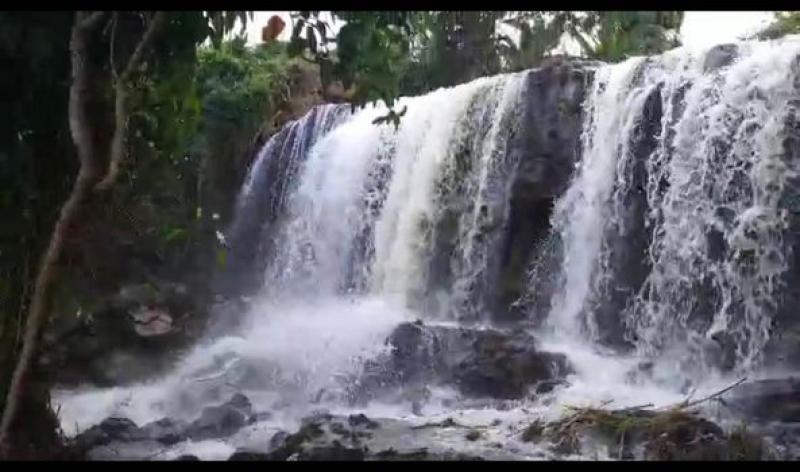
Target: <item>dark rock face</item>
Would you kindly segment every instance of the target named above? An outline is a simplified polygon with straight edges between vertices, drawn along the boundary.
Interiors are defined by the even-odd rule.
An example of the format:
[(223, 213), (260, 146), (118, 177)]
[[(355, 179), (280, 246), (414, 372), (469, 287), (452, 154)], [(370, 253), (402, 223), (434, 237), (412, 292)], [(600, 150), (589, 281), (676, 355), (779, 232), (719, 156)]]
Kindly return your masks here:
[(595, 300), (590, 301), (591, 310), (598, 329), (599, 340), (608, 346), (623, 350), (630, 347), (625, 337), (620, 314), (633, 297), (638, 293), (651, 269), (650, 260), (646, 255), (651, 242), (652, 230), (647, 224), (648, 203), (645, 188), (648, 180), (646, 164), (658, 144), (657, 137), (661, 130), (662, 108), (661, 85), (651, 90), (645, 100), (640, 120), (635, 127), (629, 146), (632, 157), (622, 171), (625, 175), (627, 190), (622, 197), (622, 209), (619, 224), (608, 230), (606, 244), (609, 248), (608, 270), (612, 275), (604, 279)]
[[(533, 252), (551, 249), (537, 244), (548, 234), (553, 204), (567, 187), (580, 151), (583, 112), (582, 105), (592, 73), (591, 63), (572, 61), (532, 70), (528, 73), (524, 87), (524, 107), (520, 117), (519, 130), (508, 144), (509, 159), (516, 164), (510, 184), (505, 222), (503, 226), (500, 247), (490, 255), (486, 292), (487, 305), (495, 322), (502, 323), (518, 321), (525, 316), (525, 312), (512, 304), (525, 292), (527, 280), (525, 270), (532, 257), (541, 255)], [(545, 283), (541, 289), (548, 289)]]
[(570, 372), (565, 355), (537, 351), (535, 340), (524, 332), (508, 334), (499, 331), (433, 326), (427, 326), (419, 323), (401, 323), (386, 341), (393, 349), (388, 356), (367, 363), (364, 374), (352, 392), (354, 401), (366, 400), (386, 389), (435, 382), (454, 385), (467, 397), (489, 397), (505, 399), (520, 398), (528, 393), (529, 388), (541, 382), (548, 382), (562, 378)]
[(186, 431), (187, 436), (194, 440), (200, 440), (227, 437), (231, 435), (243, 427), (251, 422), (251, 418), (253, 414), (252, 406), (248, 398), (241, 394), (235, 394), (229, 401), (224, 404), (217, 406), (205, 408), (200, 417), (189, 425)]
[[(789, 226), (784, 238), (784, 243), (791, 255), (788, 259), (789, 267), (783, 279), (784, 287), (781, 292), (777, 316), (774, 321), (772, 336), (768, 345), (767, 363), (800, 368), (800, 319), (797, 315), (797, 308), (800, 304), (800, 200), (800, 176), (790, 175), (781, 197), (780, 206), (786, 209)], [(785, 162), (800, 162), (800, 99), (792, 98), (784, 119), (783, 158)], [(794, 81), (795, 97), (800, 93), (800, 75)]]

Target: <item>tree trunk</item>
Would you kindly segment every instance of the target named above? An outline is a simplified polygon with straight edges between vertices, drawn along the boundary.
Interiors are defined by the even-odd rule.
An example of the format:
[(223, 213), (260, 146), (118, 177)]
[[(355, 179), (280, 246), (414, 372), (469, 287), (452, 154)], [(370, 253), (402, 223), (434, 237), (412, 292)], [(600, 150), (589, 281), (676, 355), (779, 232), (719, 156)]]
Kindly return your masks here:
[(3, 414), (0, 423), (0, 457), (11, 455), (11, 433), (37, 352), (42, 330), (51, 311), (55, 284), (66, 237), (71, 229), (80, 219), (83, 209), (91, 199), (95, 185), (100, 181), (102, 164), (95, 147), (87, 109), (91, 82), (89, 75), (86, 52), (87, 35), (104, 15), (96, 14), (86, 17), (77, 13), (70, 45), (72, 60), (72, 81), (69, 100), (69, 122), (73, 140), (77, 148), (81, 164), (79, 173), (70, 195), (62, 207), (48, 246), (41, 261), (35, 282), (26, 324), (22, 348), (8, 388)]
[[(165, 19), (165, 12), (155, 12), (120, 76), (114, 76), (114, 128), (111, 143), (105, 143), (100, 136), (104, 121), (92, 107), (95, 81), (99, 74), (89, 57), (91, 36), (109, 15), (105, 12), (76, 12), (70, 44), (72, 72), (69, 100), (69, 123), (72, 139), (77, 149), (80, 165), (79, 173), (70, 195), (62, 207), (48, 246), (39, 266), (25, 328), (22, 348), (8, 388), (3, 414), (0, 420), (0, 457), (7, 457), (12, 454), (12, 429), (19, 421), (17, 417), (31, 377), (30, 373), (38, 354), (37, 350), (41, 335), (51, 313), (57, 276), (67, 238), (78, 222), (93, 199), (111, 189), (125, 156), (124, 143), (129, 113), (127, 106), (127, 88), (129, 79), (143, 61), (145, 52), (154, 40)], [(113, 62), (110, 69), (115, 73)]]

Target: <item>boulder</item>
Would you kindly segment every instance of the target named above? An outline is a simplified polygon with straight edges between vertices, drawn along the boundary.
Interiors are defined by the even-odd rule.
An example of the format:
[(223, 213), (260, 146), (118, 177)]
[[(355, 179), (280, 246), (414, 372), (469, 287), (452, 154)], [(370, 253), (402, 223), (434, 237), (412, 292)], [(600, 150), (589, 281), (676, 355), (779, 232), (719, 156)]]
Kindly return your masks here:
[(537, 351), (534, 337), (524, 332), (507, 333), (491, 329), (478, 329), (457, 327), (427, 326), (419, 322), (401, 324), (391, 333), (386, 342), (392, 348), (388, 354), (366, 363), (363, 375), (357, 381), (351, 392), (351, 399), (356, 402), (367, 400), (388, 390), (400, 387), (412, 392), (419, 390), (412, 387), (434, 383), (454, 385), (463, 394), (469, 397), (488, 397), (504, 399), (522, 398), (529, 393), (531, 387), (541, 384), (541, 391), (554, 388), (554, 382), (564, 378), (571, 370), (564, 354)]
[(187, 439), (186, 433), (187, 425), (182, 422), (173, 420), (169, 418), (164, 418), (147, 424), (141, 428), (141, 432), (146, 438), (155, 440), (165, 445), (171, 445)]
[(103, 446), (115, 441), (130, 442), (144, 439), (145, 436), (138, 426), (128, 418), (111, 417), (105, 419), (100, 423), (84, 431), (77, 435), (74, 441), (78, 448), (87, 450), (94, 447)]
[(735, 60), (738, 54), (738, 46), (735, 44), (722, 44), (712, 47), (707, 53), (704, 61), (703, 68), (704, 72), (710, 72), (730, 64)]
[[(196, 420), (188, 424), (182, 421), (169, 418), (163, 418), (139, 427), (132, 421), (126, 418), (111, 417), (79, 434), (74, 441), (77, 449), (94, 458), (123, 458), (144, 457), (156, 451), (188, 439), (196, 441), (225, 438), (231, 436), (244, 426), (269, 416), (266, 412), (254, 414), (251, 403), (245, 395), (237, 392), (226, 402), (220, 405), (205, 408)], [(281, 445), (276, 443), (271, 445), (273, 449)]]
[(253, 413), (252, 406), (248, 398), (242, 394), (237, 393), (227, 402), (222, 405), (204, 408), (199, 418), (191, 423), (186, 430), (186, 435), (193, 440), (202, 440), (228, 437), (246, 425), (252, 422)]

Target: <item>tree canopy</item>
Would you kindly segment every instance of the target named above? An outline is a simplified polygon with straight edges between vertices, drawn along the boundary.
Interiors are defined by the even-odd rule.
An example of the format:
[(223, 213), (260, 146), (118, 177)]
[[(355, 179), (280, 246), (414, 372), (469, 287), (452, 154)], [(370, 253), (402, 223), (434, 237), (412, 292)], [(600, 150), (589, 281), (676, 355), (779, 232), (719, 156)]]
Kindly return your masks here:
[[(435, 88), (459, 84), (482, 76), (534, 67), (554, 52), (563, 41), (576, 41), (582, 57), (613, 62), (632, 56), (658, 53), (680, 45), (678, 33), (683, 19), (683, 11), (632, 11), (542, 12), (483, 11), (409, 12), (386, 11), (374, 12), (330, 12), (333, 19), (344, 23), (336, 36), (330, 37), (331, 26), (323, 20), (320, 11), (295, 12), (290, 52), (322, 65), (324, 83), (339, 79), (351, 92), (348, 96), (356, 106), (382, 99), (390, 109), (398, 95), (423, 93)], [(507, 32), (509, 28), (516, 33), (516, 40)]]

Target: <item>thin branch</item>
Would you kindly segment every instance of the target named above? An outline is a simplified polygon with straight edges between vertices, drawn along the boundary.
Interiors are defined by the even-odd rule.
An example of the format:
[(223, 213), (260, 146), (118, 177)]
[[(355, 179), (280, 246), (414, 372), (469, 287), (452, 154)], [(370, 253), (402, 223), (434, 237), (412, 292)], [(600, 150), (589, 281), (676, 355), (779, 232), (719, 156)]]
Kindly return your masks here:
[(97, 11), (92, 13), (87, 16), (84, 12), (79, 12), (78, 17), (78, 27), (81, 29), (88, 29), (94, 27), (108, 12)]
[(103, 178), (96, 186), (96, 190), (101, 191), (108, 190), (115, 180), (121, 164), (125, 157), (125, 140), (129, 116), (129, 112), (127, 108), (128, 82), (132, 73), (141, 64), (145, 50), (150, 46), (164, 21), (166, 14), (158, 11), (153, 17), (148, 27), (127, 63), (122, 73), (117, 79), (115, 85), (115, 129), (112, 137), (110, 158), (107, 172)]
[(156, 34), (165, 20), (166, 12), (157, 12), (153, 17), (147, 29), (143, 35), (140, 41), (129, 60), (120, 78), (123, 81), (127, 80), (130, 75), (133, 71), (140, 63), (145, 49), (149, 47), (154, 40)]
[(681, 405), (684, 408), (688, 408), (720, 396), (736, 387), (740, 385), (747, 380), (747, 377), (743, 377), (733, 384), (723, 389), (700, 399), (690, 402), (688, 400)]
[(118, 12), (115, 12), (112, 17), (111, 25), (110, 38), (109, 56), (110, 68), (114, 82), (119, 82), (119, 76), (117, 72), (115, 63), (114, 59), (116, 31), (119, 18)]

